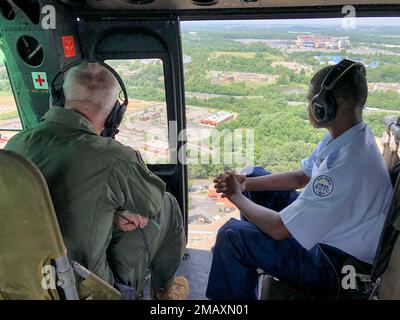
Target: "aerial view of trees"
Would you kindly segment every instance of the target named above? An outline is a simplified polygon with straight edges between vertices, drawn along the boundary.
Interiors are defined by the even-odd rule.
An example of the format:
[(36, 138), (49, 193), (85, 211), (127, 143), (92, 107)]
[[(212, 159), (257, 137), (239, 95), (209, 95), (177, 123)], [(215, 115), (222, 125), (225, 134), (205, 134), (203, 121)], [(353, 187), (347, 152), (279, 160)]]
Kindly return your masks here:
[[(322, 64), (314, 57), (319, 54), (332, 55), (346, 54), (348, 58), (361, 60), (366, 64), (375, 61), (381, 62), (374, 68), (368, 69), (368, 78), (369, 82), (400, 83), (400, 71), (399, 56), (376, 54), (362, 54), (340, 51), (336, 53), (317, 53), (313, 51), (286, 52), (261, 43), (242, 44), (236, 39), (296, 39), (295, 35), (284, 30), (276, 30), (268, 32), (257, 29), (244, 31), (243, 27), (218, 29), (194, 27), (184, 28), (183, 41), (184, 54), (192, 56), (192, 62), (185, 67), (185, 83), (186, 91), (217, 94), (222, 96), (205, 99), (193, 97), (186, 99), (187, 105), (191, 105), (230, 111), (240, 114), (236, 119), (217, 128), (220, 129), (253, 128), (255, 136), (255, 165), (264, 166), (274, 172), (298, 169), (300, 160), (311, 153), (326, 131), (313, 129), (308, 122), (306, 93), (312, 74), (328, 64)], [(364, 118), (376, 136), (381, 136), (385, 128), (382, 121), (383, 117), (388, 114), (386, 110), (400, 110), (400, 94), (395, 91), (370, 91), (366, 107), (386, 109), (385, 112), (365, 112)], [(273, 83), (238, 82), (224, 83), (212, 83), (208, 74), (210, 70), (228, 72), (252, 72), (278, 75), (277, 80)], [(191, 177), (197, 178), (210, 177), (229, 167), (220, 164), (206, 165), (195, 164), (189, 167)], [(272, 66), (275, 61), (297, 62), (313, 72), (305, 73), (305, 69), (295, 70), (279, 65)], [(358, 33), (354, 40), (355, 45), (364, 39)], [(376, 38), (366, 31), (376, 47)], [(240, 164), (234, 164), (230, 167), (240, 167)], [(243, 52), (250, 53), (245, 56)], [(333, 35), (327, 30), (327, 34)]]
[[(325, 27), (318, 28), (318, 34), (328, 36), (349, 36), (350, 48), (333, 51), (298, 50), (293, 44), (299, 34), (314, 32), (311, 27), (287, 27), (254, 25), (225, 26), (218, 28), (206, 24), (182, 26), (183, 53), (191, 59), (184, 64), (185, 88), (188, 94), (185, 105), (231, 112), (238, 115), (235, 119), (217, 127), (217, 130), (247, 128), (254, 129), (254, 157), (255, 165), (262, 165), (274, 172), (292, 170), (299, 167), (299, 161), (311, 153), (326, 131), (313, 129), (308, 122), (306, 94), (311, 77), (318, 70), (328, 64), (329, 56), (340, 56), (361, 61), (367, 65), (367, 75), (369, 83), (382, 83), (393, 84), (400, 83), (400, 45), (399, 28), (358, 28), (356, 32), (349, 33), (342, 30)], [(161, 60), (143, 64), (139, 61), (116, 60), (109, 63), (122, 75), (131, 98), (149, 101), (165, 101), (165, 82)], [(385, 115), (397, 115), (400, 110), (400, 89), (394, 90), (370, 90), (364, 118), (376, 136), (380, 136), (385, 129), (382, 120)], [(219, 163), (206, 164), (190, 164), (189, 169), (191, 178), (210, 178), (228, 167)], [(212, 79), (215, 73), (237, 74), (269, 75), (274, 81), (259, 81)], [(9, 95), (11, 90), (0, 50), (0, 95)], [(241, 163), (233, 163), (230, 167), (241, 167)], [(328, 57), (326, 61), (317, 58), (316, 56)], [(199, 94), (211, 94), (205, 98)]]

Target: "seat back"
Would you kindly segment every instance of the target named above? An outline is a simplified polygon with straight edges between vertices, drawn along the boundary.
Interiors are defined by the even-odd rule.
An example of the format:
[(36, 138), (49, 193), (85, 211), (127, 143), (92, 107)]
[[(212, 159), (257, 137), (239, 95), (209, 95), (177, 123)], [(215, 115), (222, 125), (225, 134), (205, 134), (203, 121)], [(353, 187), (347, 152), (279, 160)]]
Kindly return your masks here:
[(391, 253), (390, 259), (386, 269), (382, 275), (378, 293), (381, 300), (400, 300), (400, 272), (399, 268), (400, 264), (400, 237), (397, 237), (397, 239)]
[(390, 171), (391, 175), (391, 180), (395, 181), (394, 192), (390, 209), (383, 228), (380, 242), (378, 246), (377, 255), (375, 259), (372, 274), (372, 279), (378, 279), (380, 276), (379, 294), (379, 298), (384, 300), (393, 299), (400, 299), (400, 233), (400, 181), (399, 176), (400, 166), (400, 162), (397, 162)]
[(66, 256), (66, 251), (56, 217), (46, 182), (40, 172), (34, 164), (16, 153), (0, 150), (0, 299), (31, 299), (38, 300), (59, 298), (55, 288), (46, 284), (43, 272), (50, 269), (49, 263), (50, 259), (59, 259)]
[(400, 299), (400, 213), (400, 181), (399, 177), (400, 167), (400, 162), (398, 154), (398, 143), (389, 143), (398, 139), (389, 132), (383, 138), (383, 156), (389, 169), (391, 181), (394, 188), (394, 192), (390, 208), (383, 228), (374, 263), (371, 278), (376, 281), (380, 277), (379, 294), (379, 298), (384, 300), (389, 299)]

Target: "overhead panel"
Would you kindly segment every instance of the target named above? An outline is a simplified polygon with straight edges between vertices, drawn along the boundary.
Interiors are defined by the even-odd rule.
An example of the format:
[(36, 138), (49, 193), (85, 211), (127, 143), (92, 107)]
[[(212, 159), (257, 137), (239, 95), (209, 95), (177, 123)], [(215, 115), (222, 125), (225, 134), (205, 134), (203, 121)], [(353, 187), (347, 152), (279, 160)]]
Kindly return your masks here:
[(369, 0), (296, 0), (59, 0), (69, 5), (76, 6), (85, 6), (88, 8), (106, 10), (131, 10), (135, 11), (150, 10), (193, 10), (216, 9), (230, 9), (253, 8), (293, 7), (316, 6), (360, 5), (398, 4), (398, 0), (377, 0), (373, 1)]

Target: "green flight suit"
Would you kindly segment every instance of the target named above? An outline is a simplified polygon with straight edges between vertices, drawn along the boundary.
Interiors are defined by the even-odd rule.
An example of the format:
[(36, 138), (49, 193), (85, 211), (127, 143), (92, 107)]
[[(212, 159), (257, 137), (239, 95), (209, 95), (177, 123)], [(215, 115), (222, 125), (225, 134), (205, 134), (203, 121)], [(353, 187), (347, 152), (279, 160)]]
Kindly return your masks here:
[(120, 281), (139, 290), (143, 290), (143, 282), (148, 266), (148, 257), (144, 242), (138, 231), (123, 232), (113, 225), (114, 213), (121, 210), (126, 210), (149, 218), (149, 224), (143, 229), (150, 251), (155, 285), (159, 288), (167, 287), (180, 263), (184, 251), (185, 239), (182, 215), (176, 200), (173, 196), (165, 192), (165, 183), (149, 171), (138, 151), (123, 145), (112, 139), (99, 136), (92, 125), (86, 118), (72, 110), (54, 107), (47, 112), (38, 126), (20, 133), (11, 139), (5, 149), (16, 152), (34, 162), (42, 172), (48, 184), (60, 227), (70, 259), (80, 263), (109, 283), (114, 285), (114, 275)]

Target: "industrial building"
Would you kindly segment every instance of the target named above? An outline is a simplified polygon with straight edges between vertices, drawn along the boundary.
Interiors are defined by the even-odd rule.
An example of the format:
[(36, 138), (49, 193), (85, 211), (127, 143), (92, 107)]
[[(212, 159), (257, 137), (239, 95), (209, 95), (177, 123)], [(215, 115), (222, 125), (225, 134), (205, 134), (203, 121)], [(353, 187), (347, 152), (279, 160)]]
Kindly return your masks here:
[(400, 94), (400, 84), (398, 83), (374, 83), (370, 82), (372, 83), (368, 83), (368, 89), (371, 91), (392, 91), (396, 92)]
[(154, 120), (160, 119), (161, 115), (162, 114), (158, 111), (154, 110), (146, 110), (141, 114), (139, 118), (141, 121), (145, 121)]
[(221, 205), (225, 208), (223, 209), (233, 210), (237, 207), (229, 200), (230, 199), (224, 198), (220, 195), (222, 194), (218, 194), (215, 189), (213, 185), (209, 185), (208, 194), (208, 198), (212, 198), (216, 199), (218, 205), (219, 204)]
[(296, 42), (296, 46), (300, 48), (312, 48), (333, 49), (343, 49), (349, 47), (350, 42), (348, 37), (329, 37), (325, 36), (305, 35), (301, 35), (303, 36), (298, 36)]
[(235, 114), (222, 111), (219, 111), (212, 114), (205, 118), (200, 120), (200, 123), (204, 125), (211, 126), (215, 127), (231, 120), (234, 119)]
[(170, 148), (168, 142), (161, 140), (157, 140), (153, 139), (148, 141), (144, 144), (144, 150), (148, 152), (150, 152), (156, 155), (162, 156), (166, 158), (169, 158), (170, 152)]
[(267, 74), (256, 73), (246, 72), (217, 72), (216, 77), (218, 82), (238, 82), (242, 81), (249, 82), (265, 82), (274, 81), (276, 80), (278, 76), (277, 75)]

